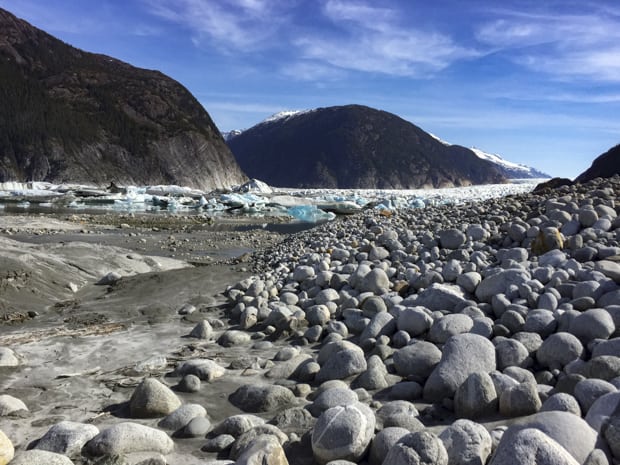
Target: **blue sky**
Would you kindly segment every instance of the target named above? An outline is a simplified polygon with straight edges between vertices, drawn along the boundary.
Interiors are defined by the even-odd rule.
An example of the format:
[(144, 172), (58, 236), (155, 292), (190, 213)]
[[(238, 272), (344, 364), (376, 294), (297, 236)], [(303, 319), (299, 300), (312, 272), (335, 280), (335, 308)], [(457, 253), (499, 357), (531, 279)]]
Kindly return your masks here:
[(82, 49), (110, 55), (140, 67), (159, 70), (184, 84), (204, 106), (222, 131), (249, 127), (276, 112), (357, 103), (392, 112), (449, 142), (497, 153), (511, 161), (528, 164), (556, 176), (574, 177), (591, 165), (593, 158), (620, 142), (620, 4), (615, 0), (576, 1), (482, 0), (387, 0), (381, 1), (323, 0), (0, 0), (0, 6), (68, 43)]

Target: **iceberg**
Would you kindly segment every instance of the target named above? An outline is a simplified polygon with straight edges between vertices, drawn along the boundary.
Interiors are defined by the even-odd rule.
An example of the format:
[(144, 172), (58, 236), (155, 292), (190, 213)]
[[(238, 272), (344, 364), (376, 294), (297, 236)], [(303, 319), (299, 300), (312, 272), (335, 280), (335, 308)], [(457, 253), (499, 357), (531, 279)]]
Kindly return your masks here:
[(325, 221), (330, 221), (336, 218), (336, 214), (332, 212), (327, 212), (320, 209), (314, 205), (299, 205), (288, 208), (287, 213), (294, 218), (300, 221), (304, 222), (315, 223)]

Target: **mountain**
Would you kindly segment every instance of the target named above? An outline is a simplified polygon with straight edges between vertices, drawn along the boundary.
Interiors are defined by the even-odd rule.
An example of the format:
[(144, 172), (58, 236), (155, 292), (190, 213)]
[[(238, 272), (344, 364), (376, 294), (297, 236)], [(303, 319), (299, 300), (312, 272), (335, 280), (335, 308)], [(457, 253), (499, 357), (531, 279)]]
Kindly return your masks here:
[(271, 185), (281, 187), (326, 188), (402, 188), (406, 189), (460, 186), (505, 182), (505, 176), (494, 164), (475, 155), (471, 150), (455, 145), (445, 145), (418, 127), (390, 113), (359, 105), (347, 105), (300, 112), (282, 112), (231, 138), (227, 142), (243, 170), (251, 177), (260, 179)]
[[(526, 165), (514, 163), (503, 159), (500, 155), (488, 153), (474, 147), (469, 149), (480, 158), (494, 163), (506, 178), (511, 179), (528, 179), (551, 178), (551, 176)], [(448, 146), (453, 145), (432, 134), (430, 134), (442, 143)]]
[(246, 179), (209, 115), (194, 97), (179, 83), (157, 71), (141, 69), (107, 56), (85, 52), (68, 45), (0, 8), (0, 181), (17, 181), (84, 182), (102, 185), (112, 180), (122, 184), (178, 184), (204, 189), (222, 187), (243, 183)]
[(470, 148), (476, 155), (482, 159), (488, 160), (496, 165), (508, 179), (526, 179), (551, 178), (551, 176), (536, 169), (523, 164), (519, 164), (505, 160), (500, 155), (487, 153), (476, 148)]
[(595, 178), (600, 177), (604, 178), (613, 176), (615, 174), (620, 174), (620, 143), (603, 154), (597, 157), (593, 162), (590, 168), (578, 176), (575, 180), (575, 182), (585, 183)]

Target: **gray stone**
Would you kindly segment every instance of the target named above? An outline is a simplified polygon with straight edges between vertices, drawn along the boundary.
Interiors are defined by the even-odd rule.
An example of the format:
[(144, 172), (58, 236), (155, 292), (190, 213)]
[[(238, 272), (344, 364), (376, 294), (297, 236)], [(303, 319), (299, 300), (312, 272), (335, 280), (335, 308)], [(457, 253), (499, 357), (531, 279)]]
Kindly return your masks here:
[(484, 278), (476, 289), (475, 294), (477, 299), (483, 302), (491, 303), (491, 300), (494, 295), (502, 294), (506, 294), (509, 286), (514, 285), (518, 286), (525, 283), (530, 280), (530, 275), (525, 270), (517, 269), (507, 269), (505, 270), (500, 270), (493, 274)]
[(617, 416), (620, 409), (620, 391), (609, 393), (598, 398), (592, 405), (588, 411), (585, 420), (596, 432), (600, 433), (604, 425), (610, 417)]
[(523, 326), (522, 331), (537, 334), (544, 338), (545, 338), (552, 334), (557, 329), (557, 321), (553, 312), (545, 309), (534, 309), (528, 313)]
[(201, 449), (206, 452), (222, 452), (228, 450), (232, 445), (235, 441), (235, 437), (231, 435), (225, 434), (221, 434), (219, 435), (208, 439)]
[(384, 364), (382, 359), (377, 355), (373, 355), (367, 359), (367, 367), (366, 371), (360, 374), (352, 383), (352, 388), (363, 388), (369, 390), (374, 390), (386, 388), (389, 384), (387, 380), (388, 371)]
[(349, 405), (359, 401), (357, 393), (349, 388), (343, 387), (333, 387), (325, 390), (319, 393), (311, 404), (307, 406), (308, 411), (315, 417), (319, 417), (322, 413), (332, 407)]
[(177, 389), (182, 392), (186, 392), (191, 393), (200, 391), (201, 383), (200, 378), (191, 374), (189, 374), (184, 376), (183, 377), (177, 386)]
[(442, 353), (434, 344), (424, 341), (420, 341), (402, 348), (393, 353), (393, 357), (394, 367), (399, 375), (404, 377), (413, 376), (422, 380), (427, 379), (441, 359)]
[(600, 272), (607, 277), (620, 284), (620, 264), (614, 261), (608, 260), (600, 260), (595, 262), (594, 267), (595, 270)]
[(251, 339), (250, 333), (244, 331), (238, 330), (227, 330), (221, 334), (217, 341), (218, 344), (224, 347), (229, 347), (243, 345), (249, 343)]
[(475, 419), (487, 417), (494, 414), (498, 411), (498, 396), (492, 379), (489, 374), (481, 372), (476, 372), (469, 375), (466, 379), (457, 389), (454, 398), (454, 410), (457, 417), (462, 418)]
[(383, 465), (448, 465), (448, 455), (443, 443), (435, 434), (428, 432), (415, 432), (402, 437), (395, 445), (391, 447), (383, 462)]
[(620, 376), (620, 356), (606, 355), (591, 358), (587, 363), (586, 368), (587, 376), (591, 378), (597, 378), (608, 381)]
[(407, 307), (397, 315), (397, 329), (405, 331), (412, 337), (416, 337), (428, 331), (433, 323), (433, 319), (423, 307)]
[(296, 267), (293, 273), (293, 280), (298, 282), (302, 282), (306, 280), (315, 276), (315, 271), (313, 267), (305, 265), (301, 265)]
[[(281, 446), (288, 441), (288, 436), (278, 429), (275, 425), (269, 424), (264, 424), (262, 425), (258, 425), (242, 434), (235, 442), (232, 447), (229, 454), (229, 459), (237, 459), (244, 454), (247, 449), (251, 447), (254, 442), (259, 438), (265, 436), (270, 436), (276, 439)], [(258, 465), (263, 465), (259, 463)]]
[(505, 390), (501, 393), (499, 400), (499, 410), (502, 415), (508, 417), (514, 417), (528, 415), (535, 413), (541, 408), (542, 403), (538, 393), (537, 388), (535, 383), (522, 383)]
[(0, 367), (15, 367), (19, 365), (19, 360), (14, 351), (7, 347), (0, 347)]
[(62, 421), (52, 426), (37, 443), (34, 448), (65, 455), (69, 457), (75, 457), (80, 455), (82, 448), (85, 444), (99, 433), (99, 429), (93, 425), (67, 421)]
[(583, 463), (591, 452), (595, 447), (597, 442), (597, 434), (584, 420), (577, 416), (567, 412), (553, 411), (541, 412), (531, 416), (527, 417), (515, 425), (510, 427), (506, 432), (500, 443), (500, 448), (505, 438), (509, 438), (515, 433), (521, 429), (534, 428), (544, 433), (567, 451), (579, 463)]
[(464, 289), (467, 293), (473, 294), (478, 286), (482, 280), (480, 273), (473, 271), (460, 274), (456, 279), (456, 283)]
[(294, 433), (300, 436), (304, 435), (308, 431), (312, 429), (316, 421), (308, 409), (301, 407), (291, 407), (276, 414), (273, 419), (268, 422), (277, 427), (286, 434)]
[(580, 381), (575, 385), (574, 394), (580, 405), (582, 412), (587, 413), (594, 402), (600, 397), (609, 393), (616, 392), (617, 388), (612, 384), (601, 379), (586, 379)]
[(604, 355), (615, 355), (620, 354), (620, 336), (606, 341), (597, 341), (596, 344), (592, 350), (592, 357), (596, 357)]
[(457, 285), (448, 283), (432, 283), (429, 287), (425, 289), (417, 295), (415, 302), (416, 305), (426, 307), (432, 311), (441, 310), (453, 311), (459, 305), (463, 304), (466, 300), (465, 295), (461, 287)]
[(316, 325), (321, 326), (327, 323), (331, 318), (331, 313), (326, 305), (313, 305), (307, 309), (305, 313), (307, 322), (311, 327)]
[(190, 438), (203, 437), (210, 431), (211, 427), (211, 423), (206, 417), (202, 416), (198, 416), (193, 418), (179, 431), (174, 436), (185, 438)]
[(574, 335), (584, 343), (586, 344), (594, 339), (607, 339), (613, 334), (616, 328), (610, 313), (603, 309), (591, 309), (582, 313), (570, 322), (568, 332)]
[(489, 340), (474, 334), (461, 334), (452, 337), (448, 340), (443, 348), (442, 358), (429, 377), (424, 387), (424, 399), (431, 401), (439, 401), (445, 398), (451, 398), (459, 387), (471, 373), (480, 372), (488, 373), (496, 369), (495, 348)]
[(129, 402), (130, 414), (132, 418), (148, 418), (168, 415), (181, 406), (181, 401), (171, 389), (154, 378), (145, 378), (136, 388), (133, 393)]
[(2, 394), (4, 395), (0, 395), (0, 417), (10, 415), (20, 411), (28, 411), (28, 409), (24, 402), (17, 398), (6, 394)]
[(514, 366), (519, 367), (526, 367), (531, 364), (531, 360), (529, 357), (529, 353), (526, 347), (516, 339), (505, 339), (496, 343), (495, 347), (496, 353), (497, 366), (498, 370), (503, 370), (508, 367)]
[(312, 431), (311, 441), (314, 458), (320, 464), (325, 464), (330, 461), (341, 459), (357, 462), (365, 453), (374, 435), (375, 419), (373, 411), (363, 403), (356, 403), (345, 406), (338, 406), (327, 410), (320, 416)]
[(206, 409), (201, 405), (192, 403), (182, 405), (174, 411), (161, 420), (157, 425), (161, 428), (176, 431), (184, 427), (195, 417), (206, 417), (207, 413)]
[(210, 323), (206, 320), (203, 320), (197, 324), (192, 330), (189, 335), (191, 337), (200, 339), (207, 340), (211, 339), (213, 335), (213, 329)]
[(538, 350), (536, 356), (539, 363), (544, 367), (548, 367), (554, 369), (560, 369), (570, 362), (574, 360), (582, 357), (584, 350), (583, 346), (579, 340), (573, 334), (562, 332), (553, 334), (546, 339)]
[(455, 335), (469, 332), (473, 326), (473, 322), (472, 318), (464, 314), (459, 313), (455, 314), (448, 314), (434, 321), (434, 322), (430, 329), (427, 337), (429, 341), (441, 344), (443, 344), (451, 337)]
[(252, 412), (250, 413), (272, 411), (287, 405), (293, 402), (295, 397), (291, 390), (283, 386), (275, 385), (265, 385), (247, 384), (241, 386), (228, 397), (231, 403), (245, 412)]
[(190, 374), (197, 376), (200, 380), (207, 381), (211, 381), (224, 375), (227, 370), (214, 361), (209, 359), (192, 359), (182, 363), (176, 368), (175, 373), (176, 376), (184, 376)]
[(616, 460), (620, 459), (620, 415), (617, 415), (610, 418), (605, 427), (603, 434), (606, 441), (610, 449), (613, 456)]
[(575, 397), (567, 393), (560, 392), (552, 395), (544, 401), (540, 410), (541, 412), (552, 411), (562, 411), (571, 413), (580, 417), (582, 416), (581, 409), (579, 403)]
[(387, 293), (390, 288), (390, 281), (386, 273), (380, 268), (374, 268), (363, 277), (359, 285), (360, 292), (371, 292), (377, 295), (381, 295)]
[(265, 434), (254, 439), (251, 443), (235, 461), (235, 465), (288, 465), (288, 461), (282, 446), (276, 437), (272, 435)]
[(503, 435), (489, 465), (579, 465), (580, 463), (573, 458), (569, 452), (543, 432), (535, 428), (521, 428), (510, 434), (507, 432)]
[(168, 435), (162, 431), (146, 426), (130, 422), (122, 422), (114, 425), (102, 431), (92, 439), (85, 446), (89, 454), (96, 456), (105, 455), (119, 455), (134, 452), (142, 452), (147, 451), (158, 452), (165, 455), (169, 453), (173, 450), (174, 444)]
[(368, 461), (369, 465), (381, 465), (390, 448), (400, 440), (404, 435), (411, 433), (408, 429), (397, 427), (387, 427), (378, 432), (372, 441)]
[(492, 440), (490, 435), (484, 426), (469, 420), (459, 419), (446, 428), (439, 436), (445, 446), (448, 456), (448, 465), (484, 465), (492, 450)]
[(74, 462), (64, 455), (42, 450), (32, 449), (34, 450), (29, 450), (18, 453), (10, 463), (12, 465), (73, 465)]
[[(350, 343), (347, 345), (335, 346), (333, 351), (329, 353), (328, 358), (322, 363), (321, 368), (315, 378), (318, 383), (325, 381), (336, 379), (344, 379), (364, 372), (367, 368), (367, 363), (363, 351), (359, 347)], [(321, 355), (325, 349), (332, 349), (327, 344), (319, 354), (319, 364), (321, 364)]]
[(371, 338), (377, 338), (382, 335), (391, 336), (396, 330), (396, 321), (390, 313), (386, 312), (381, 312), (374, 315), (369, 323), (361, 334), (360, 339), (361, 342)]
[(249, 414), (240, 414), (227, 417), (214, 427), (213, 432), (214, 435), (229, 435), (236, 438), (240, 436), (245, 432), (253, 428), (254, 427), (265, 423), (265, 420), (255, 415)]
[(439, 239), (441, 247), (449, 249), (457, 249), (463, 245), (467, 239), (465, 234), (461, 231), (457, 229), (447, 229), (439, 232)]
[[(379, 408), (376, 412), (376, 420), (379, 428), (384, 428), (394, 426), (405, 428), (410, 430), (411, 426), (415, 427), (420, 423), (417, 418), (420, 414), (413, 403), (405, 400), (394, 400), (386, 403)], [(410, 423), (410, 419), (416, 419), (417, 422)]]

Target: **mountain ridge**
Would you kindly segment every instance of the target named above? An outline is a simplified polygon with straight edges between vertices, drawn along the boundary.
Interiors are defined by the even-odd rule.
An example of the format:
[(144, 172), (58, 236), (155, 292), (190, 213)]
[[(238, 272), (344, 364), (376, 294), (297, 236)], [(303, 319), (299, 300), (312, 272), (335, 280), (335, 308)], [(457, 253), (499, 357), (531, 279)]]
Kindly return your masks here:
[[(254, 141), (260, 145), (267, 143), (266, 139), (272, 138), (274, 124), (280, 127), (289, 126), (300, 118), (315, 117), (319, 114), (325, 114), (325, 110), (336, 109), (366, 109), (363, 111), (390, 116), (385, 120), (388, 125), (397, 124), (403, 131), (416, 132), (418, 137), (423, 134), (426, 145), (432, 144), (429, 138), (437, 143), (431, 151), (442, 152), (441, 145), (447, 152), (465, 154), (472, 164), (470, 157), (474, 156), (484, 162), (493, 162), (493, 166), (500, 172), (501, 176), (487, 180), (465, 175), (461, 181), (456, 177), (447, 176), (442, 180), (434, 181), (430, 179), (420, 181), (414, 186), (402, 180), (394, 181), (394, 173), (390, 174), (392, 181), (388, 181), (382, 184), (392, 184), (382, 187), (439, 187), (443, 185), (457, 185), (473, 183), (480, 180), (484, 182), (502, 182), (506, 178), (550, 177), (535, 170), (505, 161), (496, 155), (492, 156), (476, 149), (469, 149), (456, 145), (450, 144), (425, 131), (411, 123), (393, 114), (360, 105), (349, 105), (337, 107), (331, 107), (308, 110), (279, 112), (269, 117), (246, 130), (235, 130), (224, 134), (225, 139), (235, 154), (241, 166), (253, 177), (257, 177), (268, 182), (281, 181), (273, 178), (271, 174), (252, 164), (248, 159), (248, 152), (253, 151), (249, 143), (239, 144), (240, 140), (247, 138), (247, 133), (263, 133)], [(323, 174), (328, 175), (327, 183), (332, 187), (335, 182), (333, 174), (327, 173), (323, 167)], [(484, 163), (480, 163), (480, 170), (490, 169), (488, 165), (483, 169)], [(403, 155), (392, 150), (392, 155), (398, 157)], [(379, 137), (380, 129), (375, 128), (375, 136)], [(310, 169), (321, 170), (317, 166)], [(408, 150), (405, 146), (399, 151)], [(366, 184), (360, 187), (371, 187)], [(383, 183), (375, 182), (375, 186)], [(504, 161), (503, 166), (499, 161)], [(317, 138), (320, 134), (314, 134)], [(412, 145), (416, 144), (415, 139)]]

